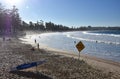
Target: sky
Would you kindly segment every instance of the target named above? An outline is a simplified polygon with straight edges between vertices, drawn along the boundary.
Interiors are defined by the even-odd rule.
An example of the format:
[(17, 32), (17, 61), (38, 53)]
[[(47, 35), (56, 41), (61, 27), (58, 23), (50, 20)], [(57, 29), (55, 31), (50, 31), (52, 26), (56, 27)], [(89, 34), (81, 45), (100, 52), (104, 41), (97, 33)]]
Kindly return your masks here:
[(90, 25), (93, 26), (120, 26), (120, 0), (0, 0), (0, 3), (3, 3), (1, 4), (7, 7), (5, 8), (12, 8), (13, 5), (15, 5), (19, 10), (20, 15), (22, 19), (23, 20), (27, 22), (31, 21), (36, 22), (40, 20), (42, 20), (46, 22), (50, 22), (50, 21), (56, 24), (61, 24), (67, 26), (75, 26), (73, 27), (86, 26)]

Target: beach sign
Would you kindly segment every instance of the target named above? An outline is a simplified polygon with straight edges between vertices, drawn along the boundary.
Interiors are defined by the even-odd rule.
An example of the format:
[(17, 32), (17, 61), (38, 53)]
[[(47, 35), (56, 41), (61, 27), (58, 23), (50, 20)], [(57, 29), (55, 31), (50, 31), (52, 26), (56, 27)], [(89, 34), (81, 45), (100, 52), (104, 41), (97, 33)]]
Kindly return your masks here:
[(78, 60), (80, 57), (80, 51), (84, 49), (86, 47), (84, 45), (81, 41), (76, 44), (76, 48), (77, 48), (79, 52), (79, 55)]
[(37, 68), (37, 66), (42, 64), (46, 62), (46, 60), (42, 60), (44, 61), (39, 61), (30, 63), (26, 63), (19, 65), (18, 66), (11, 69), (11, 71), (21, 70), (29, 68), (36, 66)]
[(76, 45), (76, 49), (77, 48), (79, 52), (85, 48), (84, 44), (80, 41), (80, 43), (79, 41)]

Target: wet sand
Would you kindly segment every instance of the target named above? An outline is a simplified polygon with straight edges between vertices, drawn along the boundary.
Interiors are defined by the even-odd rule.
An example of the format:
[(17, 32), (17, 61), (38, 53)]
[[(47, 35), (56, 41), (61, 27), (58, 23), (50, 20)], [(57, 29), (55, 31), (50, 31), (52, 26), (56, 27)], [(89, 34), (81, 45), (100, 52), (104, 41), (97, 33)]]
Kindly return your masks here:
[[(23, 42), (17, 39), (18, 38), (13, 38), (9, 41), (3, 41), (1, 37), (0, 40), (0, 79), (38, 79), (120, 79), (120, 63), (115, 62), (94, 57), (91, 56), (81, 55), (81, 60), (78, 60), (78, 56), (72, 53), (68, 53), (66, 52), (48, 48), (40, 47), (40, 49), (35, 49), (35, 51), (33, 51), (31, 50), (32, 46), (28, 44), (24, 44), (20, 42)], [(11, 68), (21, 64), (35, 61), (44, 60), (44, 59), (48, 61), (42, 65), (39, 65), (37, 68), (37, 72), (36, 74), (36, 69), (35, 67), (20, 71), (13, 72), (9, 72)]]

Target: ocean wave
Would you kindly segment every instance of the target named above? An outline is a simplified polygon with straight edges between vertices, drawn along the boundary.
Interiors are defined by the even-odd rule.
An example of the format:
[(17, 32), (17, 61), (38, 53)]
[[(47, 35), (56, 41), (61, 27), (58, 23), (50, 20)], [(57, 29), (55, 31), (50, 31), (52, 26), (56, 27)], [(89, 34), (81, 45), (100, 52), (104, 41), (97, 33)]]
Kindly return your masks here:
[(83, 32), (83, 34), (93, 35), (97, 35), (106, 36), (119, 37), (120, 37), (120, 35), (112, 34), (105, 34), (95, 33), (85, 32), (87, 31)]
[(69, 34), (66, 34), (67, 37), (79, 40), (87, 41), (92, 42), (100, 43), (111, 44), (120, 45), (120, 43), (118, 42), (113, 42), (107, 41), (95, 40), (82, 38), (73, 36)]

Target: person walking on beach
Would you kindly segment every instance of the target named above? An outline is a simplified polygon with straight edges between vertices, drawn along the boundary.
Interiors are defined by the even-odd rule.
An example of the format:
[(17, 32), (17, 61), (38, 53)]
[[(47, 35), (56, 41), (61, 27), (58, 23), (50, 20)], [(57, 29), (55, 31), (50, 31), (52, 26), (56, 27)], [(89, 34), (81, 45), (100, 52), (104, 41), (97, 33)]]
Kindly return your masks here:
[(36, 40), (35, 38), (35, 42), (36, 44)]
[(76, 41), (74, 41), (74, 44), (76, 44)]
[(5, 41), (5, 37), (3, 37), (3, 41)]
[(38, 42), (37, 47), (39, 50), (39, 44)]

